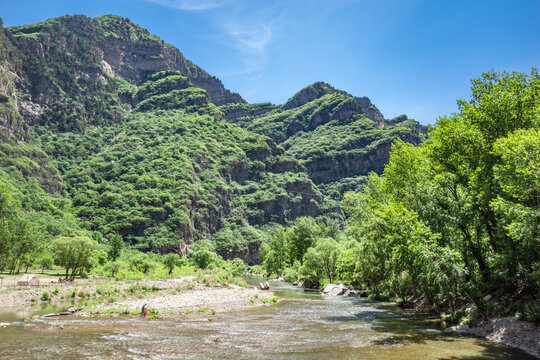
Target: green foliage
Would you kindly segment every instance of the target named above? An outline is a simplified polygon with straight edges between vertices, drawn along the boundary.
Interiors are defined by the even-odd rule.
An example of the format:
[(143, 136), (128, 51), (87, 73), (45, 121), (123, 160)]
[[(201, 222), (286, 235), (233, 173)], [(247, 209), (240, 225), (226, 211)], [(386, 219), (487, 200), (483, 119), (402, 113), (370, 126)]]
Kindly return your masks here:
[[(182, 242), (200, 238), (203, 233), (214, 233), (224, 226), (223, 218), (230, 218), (231, 224), (251, 222), (283, 221), (287, 213), (268, 206), (279, 201), (283, 209), (304, 207), (306, 203), (316, 201), (321, 197), (315, 192), (311, 198), (296, 200), (296, 194), (285, 190), (299, 185), (311, 187), (307, 174), (290, 171), (279, 173), (266, 172), (266, 165), (257, 159), (279, 163), (282, 150), (273, 148), (260, 136), (255, 136), (224, 121), (207, 116), (187, 115), (181, 111), (134, 113), (121, 128), (111, 133), (118, 133), (107, 147), (90, 157), (82, 159), (64, 174), (68, 192), (73, 194), (73, 205), (85, 228), (102, 233), (107, 238), (115, 240), (115, 234), (121, 235), (126, 243), (135, 245), (140, 249), (164, 252), (176, 249)], [(261, 241), (262, 235), (256, 230), (248, 226), (228, 225), (224, 231), (216, 236), (220, 251), (230, 245), (241, 247)], [(266, 203), (267, 213), (260, 208)], [(251, 172), (238, 170), (251, 168)], [(228, 228), (234, 235), (228, 235)], [(263, 164), (260, 168), (254, 164)]]
[[(300, 266), (306, 259), (306, 254), (312, 249), (307, 258), (311, 261), (304, 269), (303, 275), (307, 276), (307, 274), (319, 259), (322, 263), (322, 270), (317, 269), (317, 275), (326, 275), (333, 279), (335, 275), (335, 261), (339, 248), (335, 239), (338, 239), (341, 234), (338, 223), (333, 219), (320, 219), (317, 221), (312, 218), (302, 217), (297, 219), (293, 225), (285, 229), (278, 229), (275, 234), (268, 243), (261, 246), (261, 253), (264, 257), (263, 266), (269, 274), (287, 274), (286, 279), (294, 279), (299, 277), (302, 273)], [(329, 251), (323, 255), (321, 260), (319, 254)]]
[(40, 251), (43, 244), (43, 237), (39, 230), (28, 221), (21, 209), (20, 203), (13, 199), (12, 195), (10, 190), (0, 182), (0, 272), (7, 268), (11, 273), (16, 272), (18, 273), (22, 266), (28, 267)]
[(51, 254), (47, 251), (44, 251), (38, 258), (36, 262), (41, 269), (42, 269), (42, 273), (43, 273), (45, 269), (49, 270), (53, 268), (54, 264), (54, 260)]
[[(21, 202), (25, 218), (47, 242), (57, 237), (88, 236), (99, 242), (113, 262), (121, 257), (123, 246), (162, 253), (183, 249), (193, 241), (214, 236), (219, 254), (256, 248), (266, 238), (257, 226), (269, 223), (283, 223), (302, 214), (317, 215), (325, 210), (323, 195), (314, 186), (298, 161), (266, 137), (253, 134), (225, 121), (205, 90), (195, 87), (191, 79), (203, 79), (212, 94), (212, 84), (222, 85), (183, 57), (180, 52), (125, 18), (107, 15), (93, 19), (83, 16), (65, 16), (30, 25), (13, 27), (1, 32), (3, 47), (0, 60), (10, 66), (0, 68), (2, 79), (7, 78), (0, 97), (0, 113), (7, 116), (14, 130), (12, 135), (1, 130), (0, 163), (0, 181), (7, 184), (15, 199)], [(29, 127), (17, 111), (16, 100), (36, 104), (39, 115)], [(275, 107), (269, 104), (252, 107), (224, 89), (225, 102), (235, 99), (241, 103), (227, 105), (232, 109), (256, 109), (260, 114)], [(123, 62), (119, 65), (104, 55), (112, 46), (125, 46)], [(142, 62), (163, 63), (162, 71), (147, 71), (138, 66)], [(138, 53), (136, 57), (128, 49), (140, 47), (151, 49), (152, 54)], [(151, 260), (138, 265), (146, 272), (156, 268)], [(26, 86), (18, 89), (12, 73), (17, 75)], [(140, 271), (136, 268), (114, 273), (119, 276)], [(174, 63), (181, 64), (180, 70), (168, 69), (166, 64)], [(19, 259), (15, 269), (24, 261)]]
[[(350, 218), (348, 233), (359, 244), (349, 245), (338, 261), (338, 272), (368, 286), (377, 294), (396, 295), (400, 297), (424, 296), (436, 307), (449, 308), (454, 318), (463, 315), (456, 311), (464, 303), (473, 302), (478, 312), (485, 317), (494, 311), (508, 312), (507, 304), (517, 311), (521, 303), (530, 304), (540, 289), (536, 277), (540, 252), (538, 238), (540, 181), (539, 177), (540, 141), (538, 109), (540, 77), (535, 69), (530, 74), (490, 72), (473, 81), (471, 101), (459, 101), (461, 112), (439, 120), (431, 131), (429, 139), (422, 147), (416, 148), (399, 141), (393, 145), (390, 161), (382, 177), (372, 174), (362, 194), (347, 193), (343, 205)], [(501, 299), (498, 310), (482, 301), (483, 294), (497, 291)]]
[(216, 252), (222, 256), (226, 256), (230, 250), (236, 251), (239, 250), (244, 250), (249, 247), (259, 248), (259, 247), (266, 237), (264, 232), (250, 225), (240, 226), (233, 224), (227, 224), (212, 236), (212, 240)]
[(108, 254), (109, 258), (113, 261), (115, 261), (121, 254), (124, 247), (124, 242), (122, 238), (119, 234), (113, 234), (111, 235), (110, 244), (110, 248)]
[(210, 250), (206, 249), (201, 249), (190, 253), (189, 257), (198, 268), (205, 269), (213, 268), (219, 263), (220, 257), (216, 253)]
[[(66, 269), (66, 277), (71, 276), (72, 278), (76, 275), (89, 270), (94, 266), (95, 257), (98, 246), (97, 242), (85, 236), (78, 236), (76, 237), (59, 237), (51, 242), (50, 247), (55, 259), (56, 264)], [(71, 274), (69, 273), (71, 269)]]
[(163, 257), (163, 263), (169, 271), (169, 275), (172, 273), (179, 260), (178, 256), (176, 254), (170, 253)]
[(337, 90), (325, 83), (316, 83), (302, 90), (281, 107), (273, 107), (267, 104), (242, 105), (228, 105), (220, 107), (228, 119), (251, 131), (268, 136), (285, 148), (307, 168), (313, 181), (318, 184), (327, 184), (324, 189), (334, 198), (340, 198), (345, 190), (355, 190), (353, 179), (344, 184), (339, 183), (344, 178), (353, 178), (366, 175), (371, 171), (382, 172), (390, 145), (395, 139), (401, 139), (414, 144), (420, 144), (424, 139), (425, 128), (413, 120), (408, 120), (406, 116), (396, 120), (383, 127), (383, 117), (367, 98), (356, 98), (342, 91)]
[(41, 298), (42, 301), (51, 301), (52, 297), (53, 299), (53, 295), (51, 295), (48, 291), (44, 291)]

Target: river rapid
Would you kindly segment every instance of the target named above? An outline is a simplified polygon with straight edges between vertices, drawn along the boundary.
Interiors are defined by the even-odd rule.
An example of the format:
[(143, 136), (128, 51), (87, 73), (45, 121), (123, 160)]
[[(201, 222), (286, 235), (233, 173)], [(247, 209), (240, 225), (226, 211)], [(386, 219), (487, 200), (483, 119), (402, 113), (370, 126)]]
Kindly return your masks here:
[(222, 313), (187, 316), (177, 315), (151, 320), (128, 316), (93, 316), (85, 317), (78, 315), (36, 319), (32, 322), (24, 322), (13, 314), (0, 314), (0, 318), (11, 320), (13, 324), (0, 329), (0, 358), (13, 359), (331, 359), (445, 359), (449, 360), (466, 359), (516, 359), (525, 360), (534, 358), (521, 351), (469, 336), (443, 333), (440, 322), (418, 317), (412, 312), (403, 311), (391, 304), (376, 302), (361, 298), (323, 297), (317, 293), (307, 292), (285, 283), (271, 283), (271, 288), (280, 299), (278, 304)]

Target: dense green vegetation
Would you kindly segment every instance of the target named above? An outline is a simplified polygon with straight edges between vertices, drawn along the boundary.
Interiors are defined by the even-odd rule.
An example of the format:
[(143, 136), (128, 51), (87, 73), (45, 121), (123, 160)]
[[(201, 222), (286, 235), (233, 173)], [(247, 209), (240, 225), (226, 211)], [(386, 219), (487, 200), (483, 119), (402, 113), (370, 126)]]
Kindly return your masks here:
[[(90, 272), (119, 279), (176, 276), (189, 267), (214, 270), (217, 281), (229, 282), (246, 271), (245, 263), (261, 263), (266, 272), (317, 287), (336, 280), (351, 283), (383, 298), (422, 299), (457, 320), (473, 314), (485, 318), (495, 313), (519, 313), (526, 319), (538, 321), (540, 284), (540, 190), (539, 75), (535, 69), (530, 74), (490, 72), (473, 81), (471, 101), (459, 101), (459, 112), (439, 119), (429, 131), (404, 115), (387, 121), (367, 98), (358, 98), (320, 82), (299, 91), (285, 105), (249, 104), (224, 89), (220, 82), (187, 60), (176, 49), (127, 20), (110, 15), (93, 19), (76, 16), (52, 19), (42, 23), (5, 29), (0, 26), (0, 271), (16, 273), (33, 266), (40, 269), (63, 268), (66, 277), (85, 276)], [(484, 301), (487, 294), (492, 294), (498, 303)], [(124, 52), (123, 67), (115, 55)]]
[[(94, 19), (81, 16), (50, 19), (38, 24), (1, 29), (2, 40), (11, 51), (3, 57), (25, 81), (17, 96), (44, 108), (29, 128), (15, 110), (15, 116), (27, 138), (22, 141), (13, 136), (11, 129), (0, 129), (7, 139), (0, 150), (3, 179), (30, 214), (38, 212), (30, 221), (45, 234), (83, 236), (89, 235), (103, 245), (123, 242), (140, 249), (163, 252), (172, 251), (185, 254), (194, 240), (211, 238), (218, 230), (223, 229), (216, 237), (216, 250), (225, 255), (229, 245), (241, 250), (251, 244), (257, 249), (263, 238), (252, 226), (286, 221), (303, 214), (316, 215), (324, 210), (323, 198), (308, 178), (298, 161), (267, 139), (250, 133), (226, 122), (206, 91), (193, 85), (199, 75), (205, 76), (205, 72), (183, 58), (178, 51), (126, 19), (114, 16), (105, 16)], [(107, 53), (115, 53), (110, 47), (111, 38), (127, 46), (146, 46), (159, 53), (153, 61), (167, 61), (168, 55), (181, 62), (179, 71), (162, 66), (155, 71), (135, 71), (133, 67), (116, 69), (118, 76), (104, 63), (96, 49), (107, 49)], [(48, 207), (35, 205), (21, 194), (35, 197), (35, 201), (55, 204)], [(16, 91), (7, 73), (5, 77), (12, 91), (6, 98), (9, 104)], [(124, 61), (136, 66), (139, 59), (128, 53)], [(50, 49), (42, 56), (36, 56), (43, 45)], [(232, 243), (227, 231), (232, 231), (235, 237)]]
[(367, 98), (356, 98), (346, 92), (335, 89), (324, 83), (318, 82), (303, 89), (292, 97), (288, 102), (280, 106), (274, 106), (270, 104), (229, 104), (219, 107), (229, 120), (250, 131), (268, 136), (281, 145), (305, 166), (311, 179), (327, 194), (334, 198), (342, 199), (343, 191), (356, 189), (353, 182), (364, 182), (360, 177), (366, 176), (372, 171), (380, 173), (388, 159), (391, 143), (398, 139), (418, 145), (425, 139), (425, 128), (404, 116), (389, 120), (387, 124), (378, 110)]
[[(372, 172), (362, 193), (347, 192), (343, 205), (349, 218), (345, 236), (328, 237), (314, 222), (308, 226), (300, 223), (275, 235), (270, 241), (264, 263), (269, 272), (288, 274), (292, 279), (301, 278), (319, 283), (337, 278), (367, 288), (375, 294), (406, 299), (424, 298), (436, 309), (448, 311), (456, 321), (473, 313), (484, 318), (497, 313), (519, 313), (527, 320), (539, 321), (540, 265), (540, 201), (540, 134), (538, 130), (540, 123), (540, 77), (536, 69), (531, 74), (490, 72), (473, 81), (471, 101), (459, 101), (460, 112), (439, 119), (429, 134), (429, 139), (419, 148), (401, 141), (394, 142), (389, 163), (381, 176)], [(498, 300), (489, 303), (483, 297), (489, 293)], [(466, 312), (462, 306), (468, 303), (474, 304)]]

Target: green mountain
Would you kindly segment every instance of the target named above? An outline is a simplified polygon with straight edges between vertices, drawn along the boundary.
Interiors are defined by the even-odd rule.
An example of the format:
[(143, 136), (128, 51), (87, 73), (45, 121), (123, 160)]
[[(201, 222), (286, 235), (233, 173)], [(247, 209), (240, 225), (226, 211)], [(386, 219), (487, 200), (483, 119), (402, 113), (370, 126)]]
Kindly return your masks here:
[[(179, 51), (126, 19), (115, 16), (104, 16), (93, 19), (82, 16), (65, 16), (36, 24), (2, 29), (3, 72), (1, 133), (3, 137), (2, 177), (19, 178), (19, 183), (10, 179), (14, 192), (21, 192), (26, 182), (37, 182), (44, 197), (66, 202), (67, 211), (76, 215), (81, 231), (91, 231), (97, 239), (118, 234), (128, 243), (145, 250), (178, 251), (194, 240), (208, 238), (221, 229), (241, 229), (273, 223), (284, 223), (303, 215), (318, 216), (325, 211), (323, 197), (298, 161), (267, 137), (249, 132), (228, 122), (216, 106), (232, 102), (243, 103), (243, 98), (225, 89), (220, 81), (185, 59)], [(248, 240), (261, 241), (261, 236), (250, 236)], [(65, 227), (60, 233), (69, 233), (71, 228)]]
[(268, 136), (282, 146), (305, 166), (311, 179), (333, 197), (340, 197), (345, 190), (353, 190), (363, 183), (367, 174), (374, 172), (381, 173), (389, 158), (391, 144), (397, 139), (417, 145), (424, 140), (427, 128), (403, 115), (391, 120), (385, 120), (381, 113), (367, 97), (358, 98), (322, 82), (317, 82), (298, 92), (283, 105), (231, 103), (220, 107), (229, 120), (250, 131)]
[(238, 95), (227, 90), (220, 81), (189, 61), (175, 48), (125, 18), (107, 15), (92, 19), (84, 16), (64, 16), (36, 24), (0, 29), (0, 136), (3, 140), (0, 150), (0, 181), (7, 186), (26, 214), (48, 237), (86, 233), (103, 242), (119, 235), (125, 242), (143, 250), (186, 252), (193, 241), (212, 238), (219, 253), (227, 257), (240, 256), (256, 262), (258, 245), (264, 239), (264, 227), (287, 223), (301, 216), (336, 216), (335, 201), (327, 198), (320, 190), (335, 198), (363, 183), (364, 175), (371, 171), (380, 172), (387, 161), (391, 142), (398, 138), (416, 144), (422, 141), (424, 128), (404, 116), (388, 122), (368, 98), (358, 98), (323, 83), (316, 83), (300, 91), (283, 105), (248, 104)]

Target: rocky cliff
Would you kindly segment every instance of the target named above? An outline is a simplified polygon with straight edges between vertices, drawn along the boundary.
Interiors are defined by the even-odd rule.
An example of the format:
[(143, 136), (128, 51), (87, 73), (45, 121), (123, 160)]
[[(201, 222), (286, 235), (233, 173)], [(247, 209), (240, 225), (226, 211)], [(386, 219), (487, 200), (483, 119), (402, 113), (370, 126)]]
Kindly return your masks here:
[(0, 163), (3, 174), (11, 179), (21, 177), (36, 179), (39, 185), (47, 192), (52, 194), (63, 193), (62, 181), (54, 167), (50, 165), (48, 156), (36, 145), (29, 127), (20, 112), (21, 108), (17, 92), (17, 86), (21, 84), (20, 71), (20, 62), (15, 61), (18, 57), (17, 49), (12, 45), (0, 19), (0, 141)]
[[(19, 57), (26, 59), (22, 63), (20, 75), (23, 80), (24, 90), (30, 97), (21, 103), (21, 113), (29, 123), (40, 123), (58, 122), (58, 112), (71, 113), (70, 125), (84, 126), (88, 123), (95, 123), (109, 117), (121, 118), (121, 112), (117, 109), (133, 106), (133, 100), (128, 96), (117, 96), (122, 86), (116, 79), (121, 79), (138, 86), (150, 75), (160, 70), (176, 70), (186, 77), (196, 86), (206, 90), (212, 102), (217, 105), (235, 102), (245, 102), (239, 95), (226, 90), (220, 81), (186, 59), (179, 50), (125, 18), (109, 15), (93, 19), (83, 16), (67, 16), (51, 19), (41, 23), (7, 28), (7, 35), (19, 53)], [(65, 130), (67, 124), (61, 122), (59, 130)]]

